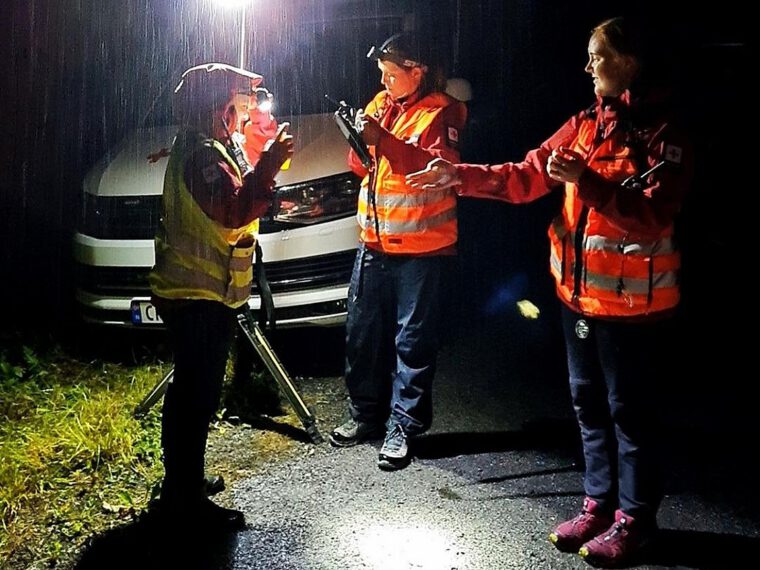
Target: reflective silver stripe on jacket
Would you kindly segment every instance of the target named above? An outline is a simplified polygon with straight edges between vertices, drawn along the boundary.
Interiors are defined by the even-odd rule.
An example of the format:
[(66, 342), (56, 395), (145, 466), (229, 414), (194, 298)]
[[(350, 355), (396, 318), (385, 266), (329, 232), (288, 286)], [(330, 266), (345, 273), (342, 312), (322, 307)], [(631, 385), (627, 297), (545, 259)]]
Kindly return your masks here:
[[(433, 190), (426, 190), (411, 192), (405, 189), (399, 192), (386, 189), (376, 197), (378, 201), (376, 206), (384, 208), (401, 208), (418, 209), (437, 204), (451, 199), (452, 194), (447, 191)], [(366, 205), (368, 210), (370, 207), (368, 197), (368, 191), (366, 187), (361, 187), (359, 201)], [(366, 222), (367, 215), (359, 214), (360, 223)], [(452, 204), (452, 208), (455, 208), (455, 204)]]
[(617, 253), (621, 253), (624, 255), (636, 254), (645, 255), (667, 255), (675, 253), (676, 250), (672, 238), (668, 237), (663, 238), (650, 242), (625, 242), (599, 235), (591, 235), (586, 237), (584, 247), (585, 251), (603, 251)]
[(562, 275), (562, 264), (560, 260), (555, 253), (552, 247), (550, 258), (550, 266), (558, 275)]
[[(619, 291), (622, 284), (622, 290), (630, 294), (649, 295), (650, 287), (649, 279), (624, 277), (622, 278), (588, 272), (586, 275), (586, 286), (613, 291)], [(677, 273), (673, 271), (665, 271), (667, 272), (654, 273), (652, 277), (652, 288), (664, 288), (675, 287), (677, 284)]]
[[(386, 219), (382, 220), (381, 227), (382, 231), (388, 233), (395, 235), (406, 233), (418, 233), (422, 231), (433, 229), (448, 222), (456, 219), (456, 209), (452, 208), (436, 215), (422, 219), (405, 222), (392, 222)], [(368, 223), (368, 217), (362, 214), (358, 214), (357, 217), (362, 228), (366, 229), (372, 225)]]
[(386, 191), (379, 196), (383, 205), (388, 207), (411, 208), (418, 208), (436, 204), (452, 198), (448, 191), (432, 190), (423, 190), (425, 191), (411, 193), (407, 192), (401, 192), (397, 193), (390, 191)]

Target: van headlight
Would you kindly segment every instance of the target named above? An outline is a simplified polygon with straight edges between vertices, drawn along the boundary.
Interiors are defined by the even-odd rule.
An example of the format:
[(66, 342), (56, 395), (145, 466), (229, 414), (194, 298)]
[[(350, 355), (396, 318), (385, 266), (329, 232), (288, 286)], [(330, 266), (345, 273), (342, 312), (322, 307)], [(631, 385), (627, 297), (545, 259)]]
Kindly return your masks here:
[(275, 221), (294, 224), (314, 224), (348, 216), (356, 213), (360, 182), (360, 178), (352, 173), (349, 172), (303, 183), (282, 186), (276, 189), (272, 210), (272, 219)]
[(154, 239), (161, 212), (161, 195), (129, 196), (98, 196), (85, 192), (83, 198), (78, 224), (78, 229), (81, 233), (100, 239)]

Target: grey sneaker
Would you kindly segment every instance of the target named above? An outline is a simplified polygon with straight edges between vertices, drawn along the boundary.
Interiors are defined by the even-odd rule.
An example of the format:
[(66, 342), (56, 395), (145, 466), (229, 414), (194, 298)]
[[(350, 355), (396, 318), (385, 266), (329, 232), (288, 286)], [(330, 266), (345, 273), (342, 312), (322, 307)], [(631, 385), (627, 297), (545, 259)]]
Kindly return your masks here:
[(382, 437), (385, 428), (381, 425), (358, 421), (352, 418), (343, 424), (337, 427), (329, 434), (328, 439), (333, 446), (340, 447), (350, 447), (366, 441)]
[(396, 423), (387, 433), (378, 458), (378, 468), (385, 470), (395, 470), (402, 469), (410, 463), (411, 459), (409, 451), (407, 436), (402, 427)]

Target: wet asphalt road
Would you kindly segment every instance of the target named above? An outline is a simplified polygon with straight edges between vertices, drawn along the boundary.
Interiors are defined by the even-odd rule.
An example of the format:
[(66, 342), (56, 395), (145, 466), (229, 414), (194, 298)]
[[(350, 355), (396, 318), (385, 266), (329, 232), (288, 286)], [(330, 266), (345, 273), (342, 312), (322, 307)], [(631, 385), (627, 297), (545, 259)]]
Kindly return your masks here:
[[(575, 425), (571, 414), (556, 327), (515, 317), (451, 334), (442, 352), (435, 396), (435, 420), (431, 431), (416, 442), (414, 463), (402, 472), (386, 473), (375, 467), (379, 443), (335, 450), (327, 444), (312, 446), (299, 457), (238, 482), (219, 499), (247, 513), (248, 529), (234, 536), (213, 539), (182, 537), (172, 546), (168, 561), (156, 567), (288, 570), (435, 570), (574, 569), (589, 568), (578, 556), (558, 553), (545, 538), (554, 524), (575, 513), (583, 494)], [(754, 472), (749, 469), (753, 456), (733, 434), (737, 430), (731, 409), (716, 412), (695, 389), (687, 398), (677, 382), (662, 397), (663, 408), (669, 409), (662, 441), (666, 451), (667, 493), (658, 519), (662, 530), (659, 543), (636, 568), (745, 569), (760, 547), (760, 513)], [(680, 413), (673, 413), (673, 402), (681, 403)], [(154, 561), (138, 556), (146, 568)]]
[[(575, 426), (566, 389), (560, 342), (537, 323), (514, 318), (478, 330), (462, 331), (443, 350), (436, 388), (436, 418), (432, 430), (417, 442), (415, 462), (405, 471), (384, 473), (375, 466), (378, 444), (338, 450), (324, 446), (316, 453), (240, 483), (234, 490), (234, 504), (245, 511), (252, 529), (240, 535), (227, 567), (231, 569), (392, 570), (420, 569), (443, 570), (562, 569), (589, 568), (578, 556), (558, 553), (546, 538), (551, 527), (576, 511), (583, 494)], [(663, 530), (661, 543), (640, 563), (639, 568), (744, 568), (760, 546), (760, 511), (746, 452), (727, 444), (705, 415), (700, 422), (690, 421), (688, 411), (668, 416), (664, 433), (668, 489), (659, 520)], [(685, 402), (676, 385), (662, 402), (670, 410), (668, 399)]]

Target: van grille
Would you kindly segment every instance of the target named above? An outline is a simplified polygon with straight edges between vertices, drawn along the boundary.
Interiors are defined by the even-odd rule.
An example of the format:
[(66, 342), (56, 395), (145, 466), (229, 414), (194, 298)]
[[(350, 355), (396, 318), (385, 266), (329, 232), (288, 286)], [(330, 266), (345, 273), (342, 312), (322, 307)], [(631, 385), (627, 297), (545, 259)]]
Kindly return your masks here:
[[(265, 263), (266, 275), (273, 293), (345, 284), (349, 282), (356, 250), (350, 250), (328, 255), (311, 257), (279, 262)], [(258, 295), (258, 289), (254, 282), (253, 292)]]

